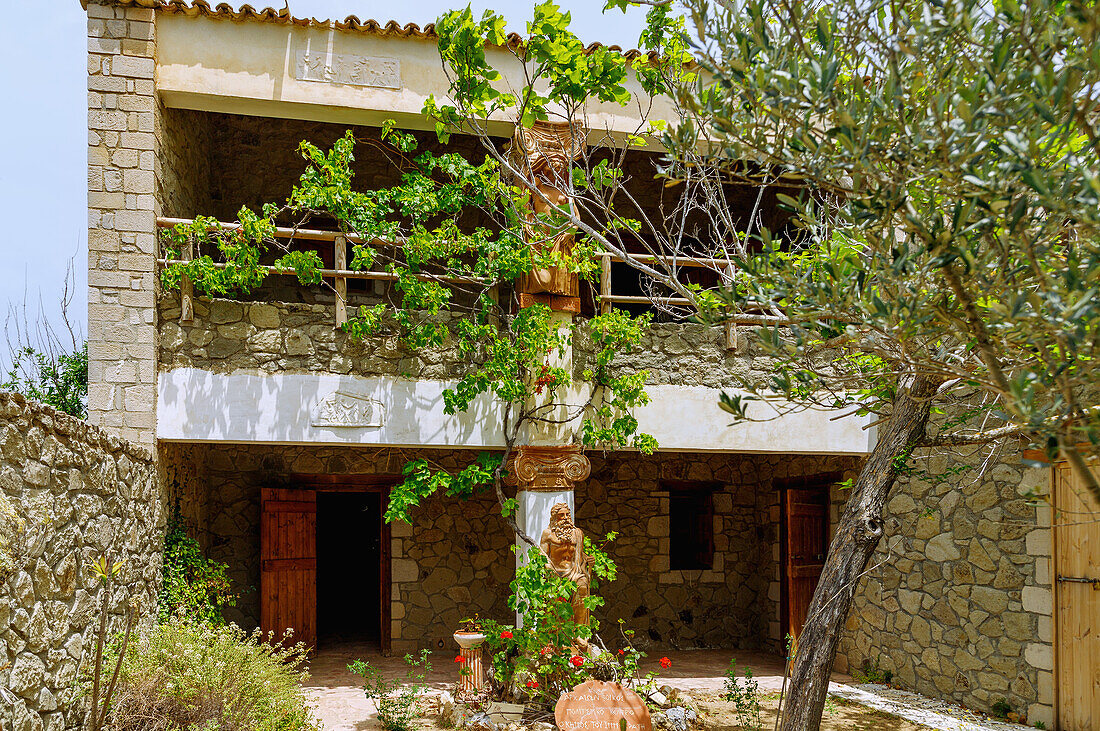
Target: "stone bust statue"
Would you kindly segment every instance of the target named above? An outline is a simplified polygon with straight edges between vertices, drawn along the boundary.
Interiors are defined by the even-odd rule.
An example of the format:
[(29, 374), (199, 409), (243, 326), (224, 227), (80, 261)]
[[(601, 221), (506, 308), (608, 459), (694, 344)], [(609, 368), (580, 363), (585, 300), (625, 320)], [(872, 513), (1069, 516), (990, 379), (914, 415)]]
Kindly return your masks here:
[(560, 576), (574, 582), (577, 588), (572, 598), (574, 621), (578, 624), (587, 624), (589, 620), (589, 612), (583, 601), (589, 594), (591, 568), (594, 563), (594, 558), (587, 556), (584, 551), (584, 534), (572, 521), (569, 506), (565, 503), (557, 503), (551, 507), (549, 524), (542, 534), (540, 544), (542, 550), (548, 558), (551, 569)]

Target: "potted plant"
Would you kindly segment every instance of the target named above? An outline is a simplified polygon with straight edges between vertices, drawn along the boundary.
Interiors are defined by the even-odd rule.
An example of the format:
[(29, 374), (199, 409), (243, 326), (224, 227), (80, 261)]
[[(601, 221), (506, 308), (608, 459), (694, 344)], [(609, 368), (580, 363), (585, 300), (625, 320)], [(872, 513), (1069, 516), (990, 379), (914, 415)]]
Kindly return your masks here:
[(480, 646), (486, 640), (486, 635), (482, 630), (481, 624), (476, 613), (473, 618), (469, 618), (462, 620), (460, 628), (453, 635), (460, 648), (465, 649), (472, 649)]

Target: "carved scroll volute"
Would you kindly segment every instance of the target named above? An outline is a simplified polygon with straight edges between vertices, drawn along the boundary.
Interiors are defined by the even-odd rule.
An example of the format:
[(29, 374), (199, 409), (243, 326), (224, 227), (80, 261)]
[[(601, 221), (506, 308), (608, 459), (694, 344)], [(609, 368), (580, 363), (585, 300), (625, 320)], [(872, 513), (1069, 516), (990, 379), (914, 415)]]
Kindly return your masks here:
[(591, 471), (591, 463), (579, 448), (571, 446), (537, 447), (524, 446), (518, 448), (509, 465), (509, 475), (508, 482), (517, 486), (520, 490), (539, 491), (562, 491), (574, 489), (575, 484), (588, 478)]
[[(539, 192), (531, 192), (531, 211), (525, 229), (526, 240), (541, 252), (558, 252), (566, 254), (572, 251), (574, 236), (573, 229), (554, 231), (537, 222), (537, 216), (567, 206), (576, 211), (567, 194), (573, 162), (583, 154), (586, 145), (583, 127), (578, 123), (538, 121), (531, 128), (517, 127), (510, 150), (511, 162), (523, 179), (516, 182), (523, 187), (534, 188)], [(579, 279), (564, 267), (556, 266), (548, 268), (537, 268), (517, 281), (517, 287), (521, 293), (532, 294), (544, 293), (568, 297), (579, 297)]]

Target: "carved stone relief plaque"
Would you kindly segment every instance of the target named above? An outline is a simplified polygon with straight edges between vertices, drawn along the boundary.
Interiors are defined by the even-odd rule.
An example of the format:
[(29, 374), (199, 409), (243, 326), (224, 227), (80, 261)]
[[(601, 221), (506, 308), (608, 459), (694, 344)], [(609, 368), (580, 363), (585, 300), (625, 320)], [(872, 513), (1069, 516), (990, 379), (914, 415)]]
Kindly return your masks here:
[(331, 428), (346, 428), (381, 427), (384, 422), (384, 405), (375, 399), (355, 394), (345, 393), (337, 391), (322, 399), (313, 410), (311, 417), (311, 426)]
[(324, 52), (304, 50), (296, 53), (294, 68), (294, 77), (299, 80), (351, 85), (397, 89), (401, 89), (400, 62), (397, 58), (365, 56), (350, 54), (331, 54)]

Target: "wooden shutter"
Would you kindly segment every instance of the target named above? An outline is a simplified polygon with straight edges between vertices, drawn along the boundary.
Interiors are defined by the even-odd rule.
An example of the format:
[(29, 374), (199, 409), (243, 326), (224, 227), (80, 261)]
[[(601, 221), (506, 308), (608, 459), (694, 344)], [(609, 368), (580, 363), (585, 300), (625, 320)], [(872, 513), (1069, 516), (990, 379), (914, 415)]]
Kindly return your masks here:
[(1063, 731), (1090, 731), (1100, 728), (1100, 504), (1085, 488), (1081, 479), (1064, 463), (1054, 468), (1054, 566), (1057, 639), (1057, 664), (1058, 730)]
[(263, 488), (261, 492), (261, 629), (272, 632), (278, 642), (286, 628), (293, 628), (292, 642), (300, 641), (312, 646), (317, 643), (316, 492), (312, 490), (276, 488)]

